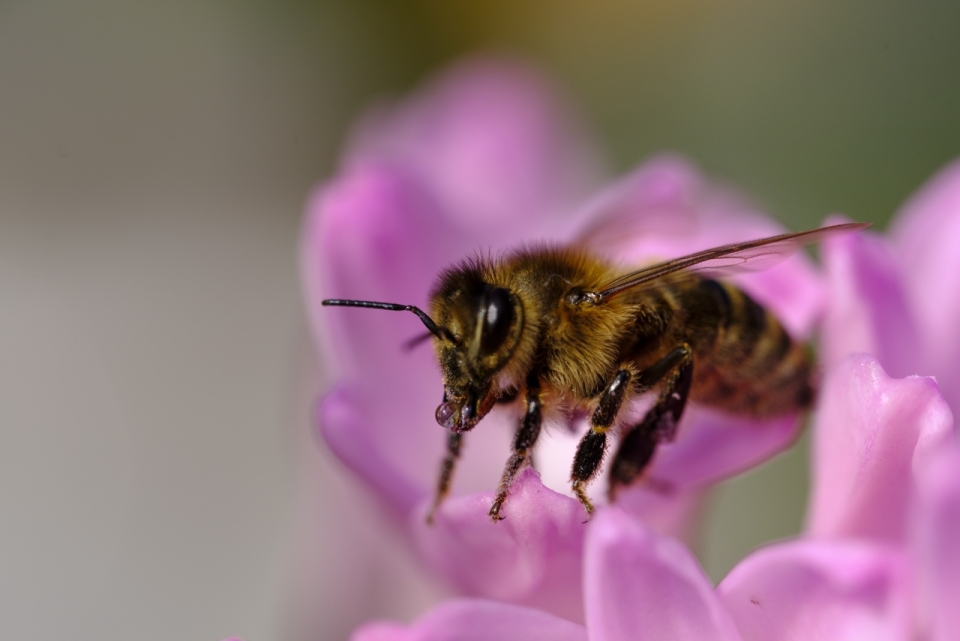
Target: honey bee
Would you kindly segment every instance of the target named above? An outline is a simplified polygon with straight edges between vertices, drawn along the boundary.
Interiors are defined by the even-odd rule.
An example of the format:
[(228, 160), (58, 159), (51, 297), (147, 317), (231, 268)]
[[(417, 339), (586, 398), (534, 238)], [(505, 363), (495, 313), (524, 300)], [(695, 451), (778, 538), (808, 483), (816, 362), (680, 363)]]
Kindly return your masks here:
[[(808, 408), (815, 397), (814, 366), (805, 346), (793, 339), (774, 316), (735, 285), (715, 279), (733, 273), (764, 268), (825, 237), (865, 229), (869, 224), (849, 223), (717, 247), (626, 273), (591, 253), (568, 246), (537, 246), (522, 248), (496, 259), (476, 256), (440, 273), (430, 297), (430, 316), (416, 306), (368, 301), (329, 299), (322, 304), (413, 312), (421, 319), (433, 340), (443, 378), (443, 397), (434, 417), (449, 433), (429, 521), (448, 492), (464, 434), (473, 429), (496, 404), (522, 397), (522, 414), (489, 515), (495, 522), (504, 518), (502, 511), (517, 473), (530, 462), (546, 408), (589, 414), (589, 428), (579, 443), (571, 470), (572, 490), (589, 515), (595, 510), (585, 488), (597, 474), (616, 426), (622, 429), (609, 474), (609, 496), (640, 478), (660, 443), (673, 440), (687, 400), (746, 417), (768, 418)], [(623, 405), (648, 392), (657, 392), (654, 404), (636, 425), (617, 425)]]

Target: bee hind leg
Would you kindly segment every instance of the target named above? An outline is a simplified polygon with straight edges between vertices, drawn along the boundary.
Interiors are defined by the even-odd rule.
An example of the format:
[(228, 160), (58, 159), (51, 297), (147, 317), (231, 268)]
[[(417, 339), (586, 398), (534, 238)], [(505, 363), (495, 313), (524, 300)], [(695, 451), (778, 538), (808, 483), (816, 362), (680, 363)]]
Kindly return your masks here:
[(613, 424), (630, 389), (634, 374), (628, 369), (620, 369), (602, 393), (597, 407), (590, 419), (591, 427), (579, 443), (572, 468), (571, 477), (573, 491), (590, 516), (594, 511), (594, 507), (586, 493), (586, 486), (596, 474), (602, 461), (606, 449), (607, 433)]
[(639, 478), (651, 461), (659, 443), (672, 441), (676, 433), (676, 427), (682, 415), (689, 393), (692, 381), (693, 363), (689, 349), (679, 348), (641, 376), (642, 381), (645, 374), (655, 375), (659, 365), (670, 358), (673, 362), (656, 404), (647, 412), (642, 421), (625, 434), (620, 443), (611, 468), (609, 483), (609, 496), (612, 501), (619, 487), (629, 485)]
[(515, 477), (524, 464), (531, 461), (532, 451), (540, 432), (542, 420), (542, 402), (539, 382), (535, 377), (531, 377), (527, 384), (524, 415), (522, 416), (514, 439), (512, 453), (504, 469), (495, 499), (488, 514), (494, 522), (503, 520), (504, 516), (500, 513)]

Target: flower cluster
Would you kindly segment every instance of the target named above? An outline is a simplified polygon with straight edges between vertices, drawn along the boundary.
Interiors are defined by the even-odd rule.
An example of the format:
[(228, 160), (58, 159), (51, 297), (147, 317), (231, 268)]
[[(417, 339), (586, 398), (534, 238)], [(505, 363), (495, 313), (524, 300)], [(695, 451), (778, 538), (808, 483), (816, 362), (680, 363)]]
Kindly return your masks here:
[(565, 487), (577, 426), (557, 425), (538, 446), (537, 465), (519, 476), (498, 525), (486, 517), (516, 418), (496, 409), (469, 438), (451, 497), (429, 527), (424, 523), (445, 437), (432, 418), (443, 388), (430, 350), (402, 351), (403, 343), (423, 330), (413, 316), (319, 307), (324, 297), (379, 300), (424, 306), (433, 279), (443, 267), (479, 249), (495, 251), (529, 240), (567, 243), (586, 238), (603, 245), (613, 259), (635, 264), (780, 232), (778, 225), (730, 189), (706, 182), (691, 165), (675, 157), (660, 157), (600, 189), (602, 163), (552, 89), (529, 68), (501, 61), (473, 61), (455, 67), (412, 99), (372, 112), (353, 134), (338, 175), (319, 190), (309, 204), (301, 251), (305, 295), (320, 351), (339, 379), (318, 405), (319, 432), (334, 454), (368, 486), (420, 559), (465, 598), (444, 603), (411, 626), (377, 623), (356, 631), (356, 641), (432, 639), (616, 639), (914, 638), (917, 630), (938, 641), (960, 626), (944, 603), (960, 602), (960, 555), (949, 546), (960, 534), (960, 457), (954, 444), (952, 414), (932, 378), (889, 379), (886, 375), (936, 374), (950, 402), (960, 401), (960, 339), (953, 328), (960, 319), (960, 297), (944, 281), (955, 278), (948, 238), (960, 221), (960, 168), (949, 169), (907, 207), (894, 227), (893, 241), (857, 235), (833, 240), (824, 248), (825, 278), (801, 255), (769, 270), (736, 278), (739, 285), (775, 313), (795, 336), (808, 336), (823, 317), (822, 346), (827, 367), (814, 430), (813, 490), (805, 536), (749, 555), (715, 590), (681, 541), (705, 487), (779, 453), (797, 437), (797, 416), (757, 423), (689, 406), (675, 442), (660, 448), (650, 471), (659, 488), (632, 487), (584, 527), (582, 508)]

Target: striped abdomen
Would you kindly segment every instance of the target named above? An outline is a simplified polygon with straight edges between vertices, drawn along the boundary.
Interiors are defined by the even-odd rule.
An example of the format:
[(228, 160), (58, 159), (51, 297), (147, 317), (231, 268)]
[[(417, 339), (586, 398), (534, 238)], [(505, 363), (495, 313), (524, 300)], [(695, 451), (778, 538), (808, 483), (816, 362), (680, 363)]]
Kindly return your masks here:
[(773, 315), (734, 285), (711, 280), (701, 280), (671, 287), (673, 297), (682, 309), (678, 315), (686, 317), (684, 323), (690, 332), (687, 339), (694, 349), (694, 378), (690, 397), (695, 401), (736, 413), (762, 417), (784, 414), (808, 407), (813, 399), (812, 364), (806, 347), (792, 339)]

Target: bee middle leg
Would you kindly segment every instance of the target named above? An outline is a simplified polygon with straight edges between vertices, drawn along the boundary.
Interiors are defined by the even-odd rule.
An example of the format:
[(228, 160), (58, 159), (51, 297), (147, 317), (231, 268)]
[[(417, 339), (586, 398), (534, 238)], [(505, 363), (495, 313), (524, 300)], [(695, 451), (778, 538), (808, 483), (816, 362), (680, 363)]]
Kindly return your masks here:
[(540, 395), (540, 387), (538, 379), (532, 377), (527, 383), (525, 399), (524, 414), (521, 418), (514, 440), (512, 453), (504, 469), (495, 499), (488, 514), (495, 523), (505, 518), (500, 513), (515, 477), (524, 464), (531, 460), (532, 450), (539, 435), (542, 421), (542, 401)]
[(594, 511), (594, 507), (586, 493), (585, 487), (597, 473), (606, 449), (607, 433), (613, 424), (630, 389), (634, 376), (630, 369), (621, 369), (614, 376), (602, 393), (597, 407), (590, 419), (590, 428), (579, 443), (575, 457), (571, 474), (572, 488), (575, 494), (590, 516)]
[(692, 381), (693, 365), (692, 355), (688, 347), (683, 346), (675, 350), (640, 376), (641, 385), (648, 387), (664, 379), (664, 383), (656, 403), (647, 413), (641, 422), (623, 436), (612, 464), (609, 482), (609, 496), (612, 501), (619, 487), (631, 484), (638, 478), (649, 464), (659, 442), (672, 441), (676, 433), (676, 427), (682, 415), (689, 393)]

